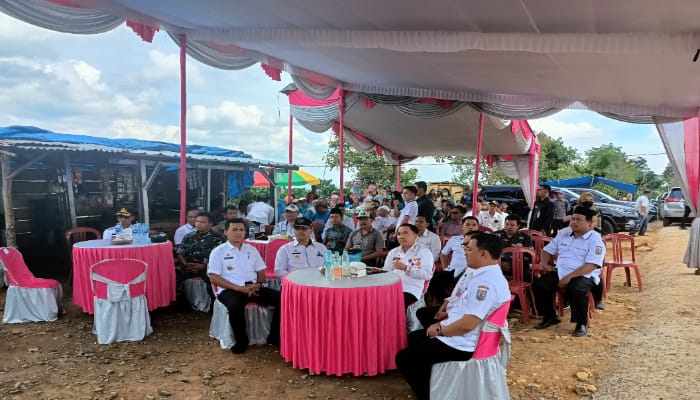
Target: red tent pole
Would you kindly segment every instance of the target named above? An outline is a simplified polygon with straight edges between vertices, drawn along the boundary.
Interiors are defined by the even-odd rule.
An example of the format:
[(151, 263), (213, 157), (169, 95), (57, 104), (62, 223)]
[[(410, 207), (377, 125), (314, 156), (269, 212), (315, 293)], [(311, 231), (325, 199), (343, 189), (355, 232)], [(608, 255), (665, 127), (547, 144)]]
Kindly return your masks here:
[(339, 89), (339, 153), (340, 175), (340, 187), (339, 200), (340, 204), (344, 204), (344, 89)]
[(402, 192), (401, 175), (401, 160), (399, 159), (397, 167), (397, 191)]
[(478, 201), (478, 189), (479, 175), (481, 156), (483, 133), (484, 116), (481, 112), (479, 119), (479, 127), (477, 145), (476, 156), (475, 173), (473, 190), (472, 209), (472, 213), (474, 216), (478, 215), (477, 207)]
[(181, 103), (181, 109), (180, 128), (181, 132), (180, 161), (180, 225), (184, 225), (186, 220), (186, 213), (187, 209), (186, 202), (186, 194), (187, 192), (186, 179), (186, 108), (187, 104), (186, 99), (186, 35), (182, 34), (180, 36), (180, 51)]
[[(288, 157), (288, 161), (291, 165), (293, 161), (293, 117), (290, 112), (289, 123), (289, 138)], [(288, 186), (287, 201), (288, 203), (292, 201), (292, 171), (290, 168), (288, 171)]]

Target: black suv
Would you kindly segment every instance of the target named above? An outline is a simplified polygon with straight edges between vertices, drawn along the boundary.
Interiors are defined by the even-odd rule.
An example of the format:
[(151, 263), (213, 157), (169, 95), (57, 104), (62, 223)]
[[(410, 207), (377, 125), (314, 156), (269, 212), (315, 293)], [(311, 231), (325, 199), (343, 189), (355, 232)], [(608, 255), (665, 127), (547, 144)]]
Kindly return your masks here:
[[(626, 207), (603, 203), (594, 203), (600, 209), (602, 216), (601, 226), (603, 234), (622, 232), (629, 232), (633, 233), (638, 230), (640, 222), (640, 217), (636, 210)], [(494, 200), (507, 203), (509, 211), (518, 215), (526, 221), (530, 210), (527, 204), (521, 187), (517, 185), (491, 185), (493, 186), (484, 186), (480, 194), (485, 200), (490, 201)], [(568, 190), (559, 188), (552, 188), (564, 193), (564, 198), (574, 205), (578, 200), (579, 195)]]

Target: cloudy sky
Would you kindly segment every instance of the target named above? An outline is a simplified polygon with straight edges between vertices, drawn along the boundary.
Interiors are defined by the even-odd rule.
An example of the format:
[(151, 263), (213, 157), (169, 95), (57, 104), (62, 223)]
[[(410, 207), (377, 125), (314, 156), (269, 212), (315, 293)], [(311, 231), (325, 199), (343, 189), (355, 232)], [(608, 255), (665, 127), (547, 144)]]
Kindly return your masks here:
[[(0, 126), (32, 125), (57, 132), (179, 142), (179, 50), (167, 35), (159, 32), (152, 43), (145, 43), (125, 26), (104, 34), (83, 36), (53, 32), (29, 25), (0, 14)], [(188, 144), (212, 145), (245, 151), (257, 158), (286, 162), (289, 108), (285, 96), (278, 92), (291, 80), (283, 74), (282, 83), (268, 78), (258, 65), (239, 71), (218, 70), (188, 59)], [(583, 153), (586, 149), (612, 142), (631, 155), (643, 155), (654, 171), (661, 172), (668, 161), (653, 126), (625, 124), (585, 111), (565, 111), (552, 117), (530, 121), (534, 129), (562, 139)], [(295, 125), (294, 162), (316, 176), (338, 180), (338, 171), (322, 167), (322, 156), (326, 153), (329, 134), (315, 134)], [(419, 178), (429, 181), (450, 180), (450, 166), (436, 165), (430, 157), (412, 162), (419, 170)]]

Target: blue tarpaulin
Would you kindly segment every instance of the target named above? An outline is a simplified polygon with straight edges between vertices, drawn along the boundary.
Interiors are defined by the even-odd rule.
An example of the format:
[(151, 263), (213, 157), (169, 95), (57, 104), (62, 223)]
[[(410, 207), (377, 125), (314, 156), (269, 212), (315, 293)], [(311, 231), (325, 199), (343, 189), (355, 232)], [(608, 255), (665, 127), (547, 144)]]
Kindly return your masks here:
[(637, 192), (637, 185), (607, 179), (602, 177), (585, 176), (583, 177), (574, 178), (545, 182), (540, 183), (543, 184), (566, 188), (592, 188), (597, 184), (604, 184), (612, 187), (624, 192), (633, 194)]

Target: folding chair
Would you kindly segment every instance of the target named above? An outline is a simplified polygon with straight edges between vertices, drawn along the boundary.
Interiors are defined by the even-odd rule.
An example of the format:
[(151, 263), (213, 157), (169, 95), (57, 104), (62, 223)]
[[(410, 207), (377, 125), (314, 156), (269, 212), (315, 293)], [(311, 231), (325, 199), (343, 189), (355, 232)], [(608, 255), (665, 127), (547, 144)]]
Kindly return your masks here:
[(51, 279), (36, 278), (27, 267), (21, 253), (13, 248), (0, 248), (0, 269), (4, 269), (9, 286), (7, 292), (3, 317), (3, 323), (15, 323), (55, 321), (62, 310), (62, 288), (58, 281)]
[(91, 284), (94, 298), (94, 330), (99, 344), (108, 344), (121, 341), (140, 341), (153, 332), (150, 321), (146, 296), (146, 281), (148, 265), (144, 261), (133, 259), (107, 259), (92, 265), (90, 269)]

